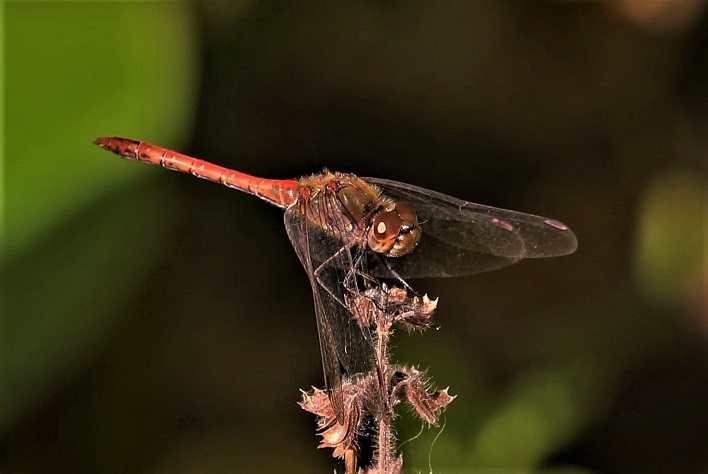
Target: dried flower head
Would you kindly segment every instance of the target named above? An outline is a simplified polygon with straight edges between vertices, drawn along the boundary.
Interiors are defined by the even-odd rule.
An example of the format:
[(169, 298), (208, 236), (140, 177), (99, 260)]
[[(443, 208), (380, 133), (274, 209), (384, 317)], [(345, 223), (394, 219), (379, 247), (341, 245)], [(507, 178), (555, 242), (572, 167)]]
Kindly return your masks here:
[(413, 368), (400, 368), (392, 378), (392, 382), (393, 388), (391, 397), (398, 403), (407, 403), (412, 407), (421, 419), (425, 420), (429, 424), (437, 426), (438, 422), (438, 413), (452, 401), (455, 397), (448, 394), (448, 388), (441, 390), (427, 391), (426, 387), (428, 384), (427, 373)]
[[(341, 387), (330, 393), (314, 388), (311, 393), (302, 392), (302, 399), (299, 403), (302, 408), (316, 415), (319, 433), (322, 439), (319, 448), (332, 448), (334, 457), (343, 458), (347, 474), (399, 474), (403, 464), (402, 457), (395, 454), (394, 442), (395, 438), (392, 428), (395, 406), (405, 404), (411, 407), (420, 418), (432, 425), (437, 425), (439, 412), (455, 398), (443, 390), (427, 390), (427, 374), (414, 368), (392, 365), (389, 360), (388, 345), (395, 324), (399, 323), (405, 328), (411, 330), (423, 330), (430, 327), (432, 315), (437, 306), (437, 299), (432, 300), (426, 295), (420, 297), (405, 289), (380, 283), (363, 290), (352, 290), (344, 296), (344, 303), (360, 326), (368, 336), (373, 348), (373, 368), (368, 372), (345, 380)], [(375, 424), (373, 440), (374, 453), (371, 466), (357, 468), (359, 453), (356, 436), (364, 433), (364, 419)]]
[(427, 294), (421, 297), (417, 296), (411, 296), (408, 290), (395, 286), (389, 287), (385, 283), (354, 295), (345, 297), (347, 305), (360, 325), (368, 327), (373, 325), (382, 326), (376, 323), (382, 316), (390, 323), (400, 322), (409, 330), (422, 330), (431, 326), (433, 313), (437, 307), (438, 299), (431, 300)]
[(341, 458), (350, 450), (357, 451), (356, 436), (361, 430), (365, 398), (364, 391), (368, 383), (364, 378), (355, 382), (345, 382), (341, 388), (344, 402), (344, 415), (341, 424), (337, 419), (329, 395), (324, 391), (316, 388), (310, 393), (302, 391), (302, 398), (298, 403), (303, 409), (316, 415), (319, 433), (322, 438), (319, 448), (333, 448), (333, 457)]

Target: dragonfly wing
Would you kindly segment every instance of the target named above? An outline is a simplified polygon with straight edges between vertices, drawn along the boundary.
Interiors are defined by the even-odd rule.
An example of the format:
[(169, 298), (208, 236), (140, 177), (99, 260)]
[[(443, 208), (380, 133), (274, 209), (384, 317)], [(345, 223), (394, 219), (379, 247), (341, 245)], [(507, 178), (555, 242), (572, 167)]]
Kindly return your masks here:
[(410, 254), (397, 258), (390, 258), (377, 255), (371, 251), (367, 253), (369, 266), (373, 276), (383, 278), (391, 278), (391, 273), (388, 266), (404, 278), (447, 277), (469, 275), (505, 267), (522, 259), (520, 258), (495, 255), (483, 249), (478, 249), (457, 245), (441, 239), (424, 227), (420, 243)]
[[(400, 258), (387, 260), (391, 267), (406, 278), (468, 275), (504, 267), (525, 258), (536, 258), (558, 256), (573, 253), (577, 247), (577, 240), (568, 227), (557, 221), (539, 216), (472, 203), (451, 197), (437, 192), (398, 182), (376, 178), (363, 178), (369, 182), (378, 186), (385, 195), (393, 199), (408, 202), (416, 210), (423, 234), (419, 246), (409, 254)], [(387, 269), (371, 260), (372, 272), (377, 275), (385, 275)]]
[(346, 305), (345, 295), (357, 289), (345, 289), (344, 282), (354, 265), (354, 257), (350, 248), (344, 247), (340, 240), (327, 234), (294, 209), (288, 209), (285, 214), (285, 226), (292, 244), (310, 280), (313, 296), (325, 381), (337, 418), (341, 420), (343, 416), (343, 397), (340, 389), (345, 378), (369, 370), (373, 361), (373, 350), (368, 328), (361, 328)]

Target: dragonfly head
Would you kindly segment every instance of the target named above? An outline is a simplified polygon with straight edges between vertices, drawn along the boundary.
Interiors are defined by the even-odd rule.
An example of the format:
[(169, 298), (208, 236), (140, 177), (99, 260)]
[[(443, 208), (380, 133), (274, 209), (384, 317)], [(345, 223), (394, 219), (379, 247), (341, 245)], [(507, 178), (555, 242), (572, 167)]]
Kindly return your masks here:
[(392, 257), (399, 257), (408, 254), (418, 245), (422, 233), (418, 223), (417, 215), (411, 206), (404, 202), (397, 202), (392, 207), (377, 214), (373, 220), (368, 232), (368, 245), (373, 251)]

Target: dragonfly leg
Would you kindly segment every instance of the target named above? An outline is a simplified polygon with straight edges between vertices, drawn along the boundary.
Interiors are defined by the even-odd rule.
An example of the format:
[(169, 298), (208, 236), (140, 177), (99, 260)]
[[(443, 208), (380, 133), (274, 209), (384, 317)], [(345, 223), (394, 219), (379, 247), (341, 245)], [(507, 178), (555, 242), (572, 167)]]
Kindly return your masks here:
[(375, 253), (376, 257), (385, 265), (393, 277), (397, 280), (409, 291), (415, 296), (419, 296), (417, 292), (393, 269), (389, 261), (378, 253)]
[[(322, 278), (322, 274), (327, 268), (336, 263), (336, 259), (343, 255), (345, 255), (349, 262), (352, 269), (354, 264), (352, 260), (350, 251), (352, 246), (350, 245), (346, 245), (342, 247), (335, 253), (316, 268), (314, 270), (314, 275), (319, 285), (327, 291), (331, 297), (344, 307), (348, 309), (347, 305), (329, 286)], [(352, 272), (352, 271), (348, 269), (341, 283), (349, 290), (352, 290), (346, 286), (346, 284)]]
[[(357, 297), (361, 293), (356, 282), (357, 273), (370, 282), (378, 282), (377, 280), (358, 269), (365, 260), (363, 259), (364, 253), (363, 251), (353, 260), (350, 251), (353, 245), (343, 246), (343, 247), (317, 267), (313, 272), (315, 278), (318, 285), (324, 289), (328, 294), (352, 315), (354, 314), (350, 305), (339, 295), (337, 290), (330, 287), (323, 277), (324, 271), (332, 271), (332, 265), (336, 265), (336, 258), (345, 255), (349, 268), (343, 278), (336, 284), (341, 284), (345, 290)], [(359, 326), (365, 338), (365, 339), (371, 343), (372, 337), (368, 327)]]
[[(366, 270), (362, 268), (365, 261), (366, 251), (360, 251), (357, 257), (354, 262), (354, 272), (369, 284), (372, 286), (378, 286), (380, 282), (375, 278), (369, 274), (368, 274)], [(356, 288), (356, 281), (354, 281), (354, 288)], [(347, 288), (351, 290), (351, 288)]]
[(359, 276), (372, 286), (377, 286), (380, 282), (361, 268), (365, 258), (366, 252), (362, 250), (358, 254), (355, 259), (352, 259), (350, 251), (353, 245), (346, 245), (322, 263), (314, 270), (314, 274), (319, 284), (328, 291), (329, 294), (341, 304), (346, 307), (348, 306), (329, 289), (321, 277), (322, 273), (341, 255), (346, 255), (349, 268), (341, 282), (345, 289), (351, 293), (357, 294), (360, 293), (359, 289), (356, 283), (356, 276)]

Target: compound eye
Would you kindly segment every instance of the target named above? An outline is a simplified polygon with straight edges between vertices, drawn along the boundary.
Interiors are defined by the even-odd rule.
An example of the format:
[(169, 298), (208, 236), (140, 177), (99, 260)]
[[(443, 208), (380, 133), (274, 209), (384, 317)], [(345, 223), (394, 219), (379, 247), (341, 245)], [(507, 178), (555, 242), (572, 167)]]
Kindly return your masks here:
[(397, 202), (395, 206), (395, 210), (398, 214), (402, 220), (404, 226), (412, 228), (417, 227), (418, 223), (417, 214), (410, 205), (404, 202)]
[(397, 210), (382, 212), (375, 217), (369, 231), (368, 240), (369, 247), (376, 252), (381, 253), (388, 253), (395, 243), (401, 229), (403, 222)]
[(418, 224), (418, 219), (415, 210), (408, 204), (404, 202), (396, 202), (395, 209), (402, 221), (401, 228), (393, 247), (389, 250), (387, 255), (391, 257), (401, 257), (413, 251), (420, 241), (422, 231)]

